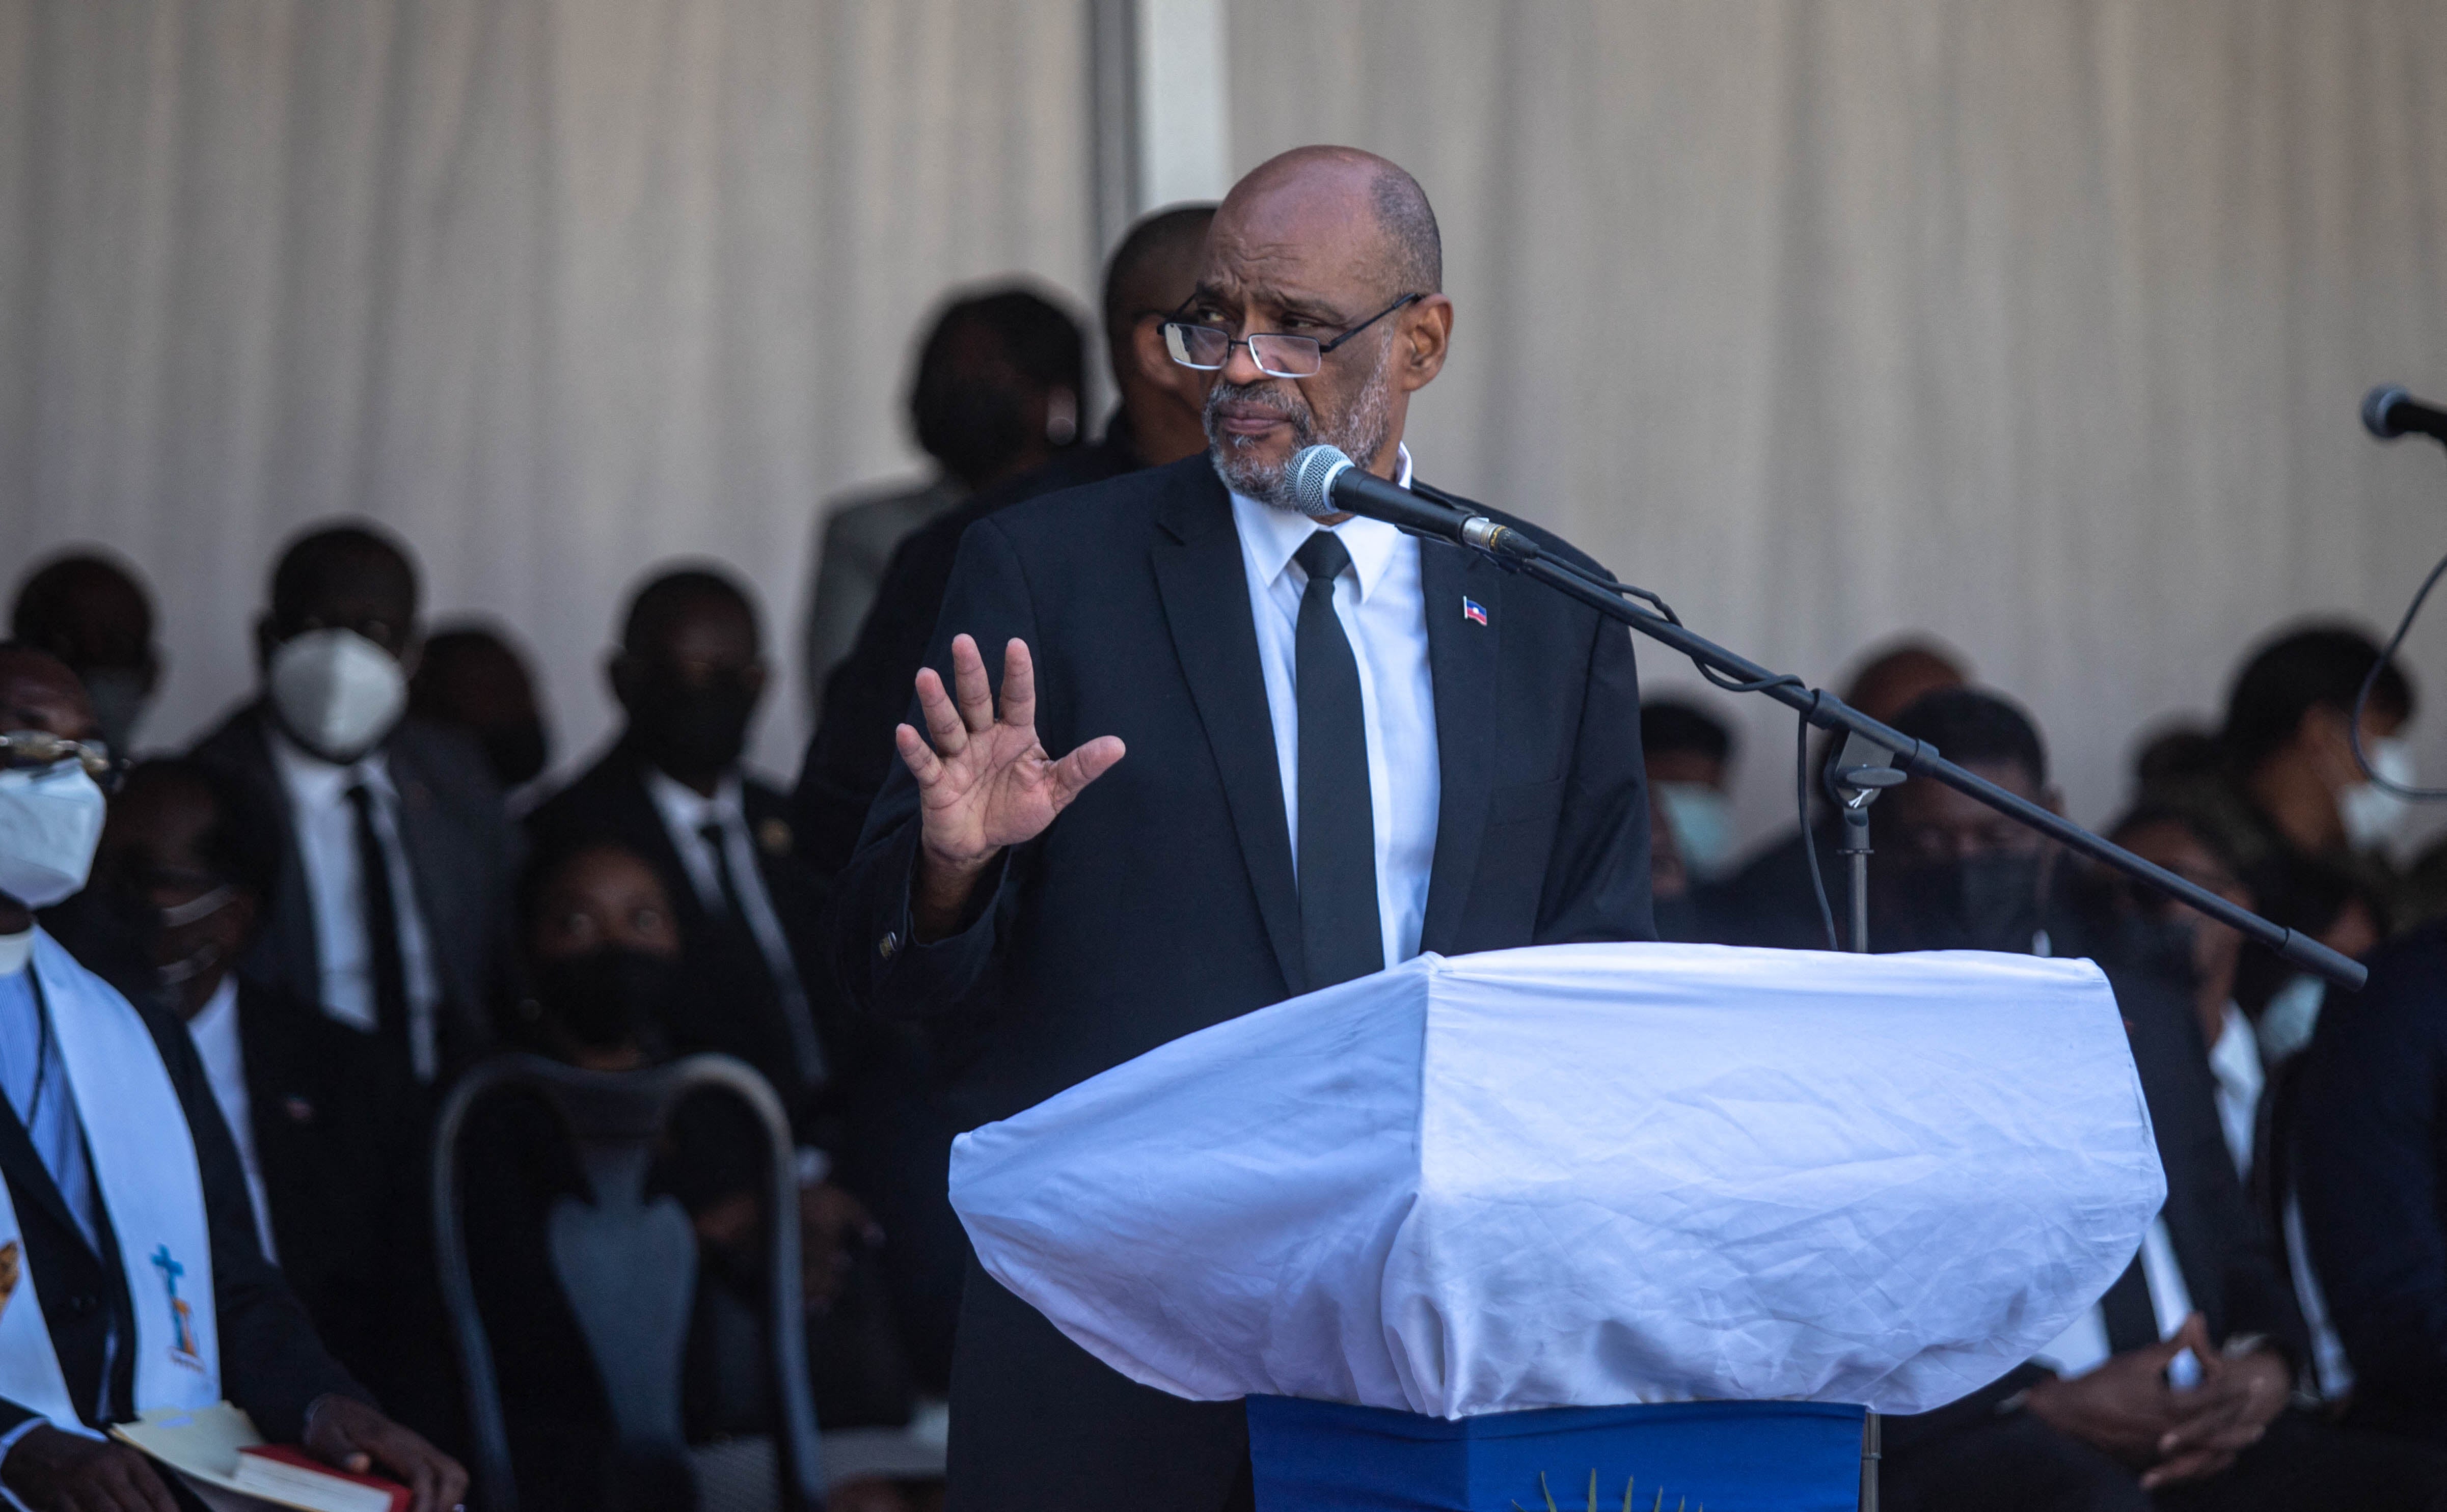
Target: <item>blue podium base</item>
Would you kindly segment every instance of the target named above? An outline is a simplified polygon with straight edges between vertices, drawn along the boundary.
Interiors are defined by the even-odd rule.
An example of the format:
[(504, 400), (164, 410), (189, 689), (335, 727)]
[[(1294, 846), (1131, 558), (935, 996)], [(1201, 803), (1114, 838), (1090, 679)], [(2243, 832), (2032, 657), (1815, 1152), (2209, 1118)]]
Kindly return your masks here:
[(1246, 1398), (1258, 1512), (1546, 1512), (1548, 1493), (1561, 1512), (1586, 1512), (1592, 1471), (1602, 1512), (1622, 1512), (1628, 1487), (1637, 1512), (1653, 1512), (1661, 1492), (1664, 1512), (1855, 1512), (1858, 1503), (1864, 1410), (1857, 1407), (1794, 1403), (1698, 1403), (1527, 1410), (1452, 1421), (1398, 1411), (1275, 1396)]

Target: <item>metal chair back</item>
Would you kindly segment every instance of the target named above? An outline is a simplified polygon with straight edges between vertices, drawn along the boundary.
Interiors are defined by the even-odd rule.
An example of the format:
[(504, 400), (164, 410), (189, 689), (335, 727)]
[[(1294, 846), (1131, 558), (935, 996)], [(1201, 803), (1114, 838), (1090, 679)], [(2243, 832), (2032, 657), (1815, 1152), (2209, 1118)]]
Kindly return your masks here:
[(514, 1088), (535, 1092), (556, 1115), (584, 1175), (591, 1200), (561, 1198), (546, 1217), (549, 1257), (601, 1380), (622, 1450), (652, 1460), (685, 1459), (679, 1386), (696, 1270), (694, 1230), (676, 1200), (646, 1193), (658, 1141), (677, 1102), (701, 1088), (728, 1092), (751, 1108), (770, 1145), (768, 1313), (781, 1504), (786, 1512), (813, 1512), (822, 1503), (817, 1427), (808, 1379), (802, 1310), (795, 1162), (788, 1126), (778, 1098), (762, 1076), (735, 1058), (706, 1053), (635, 1072), (592, 1072), (531, 1054), (503, 1054), (476, 1065), (455, 1086), (437, 1123), (432, 1199), (442, 1284), (465, 1386), (478, 1500), (490, 1512), (516, 1512), (517, 1489), (490, 1344), (476, 1301), (460, 1207), (459, 1143), (471, 1111), (486, 1098)]

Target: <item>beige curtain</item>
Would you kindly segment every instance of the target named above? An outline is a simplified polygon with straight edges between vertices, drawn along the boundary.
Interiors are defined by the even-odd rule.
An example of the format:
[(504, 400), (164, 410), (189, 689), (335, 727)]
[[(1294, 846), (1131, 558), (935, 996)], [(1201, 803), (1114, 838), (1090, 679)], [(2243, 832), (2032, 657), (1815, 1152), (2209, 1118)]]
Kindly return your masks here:
[[(1079, 297), (1091, 279), (1083, 8), (962, 0), (0, 0), (0, 574), (64, 541), (104, 540), (140, 563), (161, 595), (172, 676), (148, 737), (178, 742), (251, 685), (247, 633), (275, 544), (303, 520), (344, 510), (376, 517), (415, 545), (436, 613), (484, 612), (510, 622), (541, 654), (566, 759), (579, 756), (609, 722), (598, 667), (623, 591), (648, 564), (680, 553), (722, 558), (758, 585), (778, 657), (792, 648), (818, 501), (853, 482), (914, 467), (899, 411), (913, 330), (946, 285), (1019, 269)], [(793, 773), (805, 719), (786, 691), (767, 713), (759, 754)]]
[[(1344, 141), (1387, 153), (1418, 175), (1440, 213), (1457, 321), (1454, 361), (1413, 415), (1422, 472), (1554, 526), (1675, 603), (1691, 624), (1778, 666), (1831, 683), (1864, 644), (1908, 628), (1937, 633), (2040, 716), (2077, 818), (2103, 822), (2124, 799), (2134, 738), (2156, 719), (2215, 709), (2241, 648), (2274, 622), (2322, 610), (2389, 624), (2447, 538), (2447, 463), (2425, 443), (2370, 444), (2354, 420), (2359, 395), (2383, 378), (2447, 397), (2447, 29), (2419, 0), (1230, 0), (1235, 171), (1302, 141)], [(1750, 831), (1791, 821), (1792, 719), (1760, 700), (1722, 702), (1745, 732), (1740, 785)], [(2412, 644), (2431, 708), (2416, 728), (2425, 775), (2447, 780), (2447, 609)], [(1694, 682), (1686, 663), (1645, 651), (1651, 686)]]

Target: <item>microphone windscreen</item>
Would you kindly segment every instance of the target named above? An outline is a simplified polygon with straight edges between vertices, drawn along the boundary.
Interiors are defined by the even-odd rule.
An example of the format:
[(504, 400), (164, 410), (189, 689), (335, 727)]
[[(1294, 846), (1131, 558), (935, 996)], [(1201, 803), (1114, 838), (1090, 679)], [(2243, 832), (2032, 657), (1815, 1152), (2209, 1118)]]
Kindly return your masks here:
[(1295, 504), (1300, 512), (1313, 518), (1321, 518), (1343, 512), (1334, 503), (1330, 490), (1333, 480), (1341, 471), (1354, 465), (1346, 454), (1331, 444), (1318, 444), (1304, 448), (1294, 457), (1291, 466)]
[(2367, 430), (2375, 437), (2383, 440), (2396, 438), (2403, 432), (2390, 414), (2396, 405), (2409, 397), (2405, 389), (2396, 386), (2381, 386), (2372, 388), (2366, 395), (2362, 406), (2362, 419)]

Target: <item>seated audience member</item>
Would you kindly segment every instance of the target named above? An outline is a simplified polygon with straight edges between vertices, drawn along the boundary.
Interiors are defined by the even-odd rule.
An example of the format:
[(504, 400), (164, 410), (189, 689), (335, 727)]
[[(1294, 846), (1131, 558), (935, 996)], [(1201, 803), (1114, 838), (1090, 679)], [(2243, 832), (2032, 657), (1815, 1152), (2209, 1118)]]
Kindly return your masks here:
[(1034, 467), (1078, 441), (1084, 387), (1077, 322), (1043, 296), (1022, 286), (975, 292), (952, 301), (937, 316), (920, 348), (908, 403), (916, 442), (941, 469), (923, 485), (853, 496), (825, 505), (801, 648), (808, 704), (821, 709), (827, 674), (849, 652), (896, 548), (910, 533), (974, 495)]
[[(548, 1227), (555, 1205), (586, 1193), (586, 1181), (557, 1122), (540, 1102), (506, 1092), (475, 1107), (460, 1142), (465, 1229), (478, 1301), (491, 1344), (522, 1508), (663, 1508), (693, 1505), (687, 1465), (632, 1464), (613, 1454), (613, 1412), (553, 1262)], [(675, 1002), (705, 991), (684, 965), (680, 928), (669, 893), (645, 860), (615, 842), (589, 842), (541, 858), (520, 890), (520, 931), (534, 990), (518, 1012), (516, 1033), (530, 1049), (587, 1069), (615, 1072), (645, 1068), (669, 1058), (663, 1025), (687, 1014)], [(687, 1211), (697, 1239), (698, 1263), (682, 1388), (690, 1440), (771, 1432), (765, 1339), (764, 1133), (731, 1098), (708, 1093), (674, 1109), (650, 1183)], [(873, 1227), (853, 1199), (829, 1184), (805, 1190), (800, 1213), (810, 1373), (820, 1423), (826, 1429), (905, 1422), (911, 1398), (872, 1267)], [(829, 1505), (883, 1510), (905, 1504), (886, 1483), (835, 1484)]]
[[(2379, 874), (2324, 858), (2298, 858), (2285, 866), (2264, 869), (2266, 891), (2257, 891), (2257, 913), (2357, 960), (2367, 958), (2394, 931), (2395, 914)], [(2237, 969), (2236, 1001), (2254, 1021), (2263, 1063), (2275, 1071), (2308, 1045), (2325, 1005), (2338, 997), (2323, 979), (2297, 969), (2271, 952), (2245, 952)]]
[(1647, 781), (1651, 823), (1652, 898), (1660, 939), (1700, 941), (1713, 937), (1695, 902), (1695, 889), (1721, 874), (1734, 840), (1727, 783), (1732, 736), (1727, 727), (1688, 701), (1670, 698), (1646, 700), (1641, 712), (1641, 742)]
[(409, 682), (408, 713), (435, 725), (462, 728), (477, 740), (498, 785), (508, 794), (539, 778), (549, 763), (551, 742), (529, 667), (502, 633), (480, 625), (464, 625), (437, 632), (425, 639), (416, 671)]
[(417, 1434), (389, 1419), (323, 1348), (287, 1282), (261, 1252), (244, 1169), (194, 1045), (175, 1019), (133, 1006), (36, 927), (30, 914), (84, 888), (105, 812), (92, 771), (106, 769), (85, 692), (70, 670), (46, 653), (10, 646), (0, 652), (0, 1167), (13, 1236), (0, 1250), (0, 1275), (21, 1309), (0, 1360), (0, 1490), (33, 1512), (158, 1512), (197, 1503), (134, 1450), (93, 1432), (148, 1410), (236, 1403), (272, 1441), (297, 1444), (329, 1465), (392, 1475), (411, 1485), (415, 1512), (444, 1512), (465, 1493), (465, 1473)]
[(16, 641), (52, 654), (70, 668), (86, 690), (102, 740), (116, 756), (131, 755), (137, 728), (159, 685), (161, 667), (152, 599), (132, 567), (99, 553), (78, 552), (57, 557), (29, 575), (20, 586), (12, 612), (11, 634)]
[(2186, 719), (2159, 727), (2140, 744), (2134, 760), (2134, 780), (2136, 803), (2151, 804), (2171, 789), (2180, 793), (2188, 786), (2214, 775), (2223, 762), (2223, 749), (2214, 731)]
[[(2254, 1030), (2235, 997), (2237, 973), (2245, 940), (2235, 928), (2203, 916), (2148, 886), (2117, 879), (2113, 882), (2134, 916), (2180, 935), (2190, 960), (2193, 1011), (2215, 1084), (2219, 1121), (2239, 1178), (2248, 1184), (2254, 1165), (2260, 1106), (2266, 1080)], [(2143, 806), (2124, 816), (2107, 835), (2115, 842), (2243, 908), (2256, 908), (2256, 899), (2203, 827), (2179, 810)]]
[[(1173, 207), (1143, 218), (1128, 232), (1108, 264), (1103, 296), (1106, 353), (1120, 399), (1099, 444), (1078, 446), (988, 489), (911, 533), (894, 553), (852, 649), (819, 688), (818, 719), (793, 799), (801, 851), (827, 880), (849, 859), (873, 798), (897, 762), (893, 731), (909, 712), (913, 682), (931, 637), (964, 532), (977, 520), (1025, 500), (1188, 457), (1205, 449), (1203, 374), (1170, 360), (1161, 326), (1193, 292), (1212, 205)], [(1077, 373), (1085, 368), (1084, 342), (1078, 332), (1041, 317), (1010, 334), (1015, 347), (1034, 351), (1034, 366)]]
[(745, 1059), (770, 1081), (802, 1123), (827, 1078), (827, 1051), (809, 985), (814, 948), (799, 936), (813, 927), (821, 897), (793, 855), (784, 796), (746, 772), (741, 760), (768, 679), (758, 621), (745, 589), (720, 571), (689, 568), (662, 573), (639, 588), (631, 600), (607, 676), (626, 720), (609, 749), (586, 771), (537, 807), (526, 823), (538, 852), (560, 852), (586, 841), (614, 841), (647, 860), (672, 892), (690, 978), (710, 988), (686, 1001), (690, 1018), (660, 1026), (678, 1050), (715, 1049)]
[(431, 1255), (425, 1142), (414, 1084), (371, 1041), (262, 983), (241, 981), (233, 969), (263, 921), (280, 867), (276, 827), (249, 810), (242, 789), (190, 761), (152, 761), (133, 768), (110, 803), (87, 894), (129, 924), (131, 1000), (155, 1000), (184, 1024), (239, 1155), (264, 1255), (278, 1263), (329, 1351), (407, 1423), (447, 1438), (456, 1430)]
[[(2390, 913), (2400, 883), (2387, 849), (2402, 838), (2405, 803), (2368, 782), (2354, 760), (2347, 728), (2358, 691), (2380, 656), (2380, 648), (2359, 631), (2342, 626), (2311, 626), (2282, 634), (2253, 654), (2235, 678), (2219, 738), (2222, 761), (2214, 770), (2165, 786), (2158, 796), (2197, 812), (2264, 901), (2273, 902), (2295, 885), (2288, 874), (2309, 863), (2353, 875)], [(2414, 711), (2414, 690), (2403, 672), (2392, 664), (2381, 670), (2364, 714), (2361, 743), (2377, 769), (2400, 781), (2412, 780), (2409, 750), (2397, 737)]]
[(2367, 987), (2322, 1016), (2293, 1081), (2288, 1126), (2305, 1247), (2351, 1373), (2344, 1422), (2447, 1446), (2447, 924), (2432, 923), (2396, 941), (2373, 955)]
[(344, 524), (317, 528), (294, 539), (278, 560), (256, 635), (263, 691), (195, 747), (194, 759), (233, 778), (260, 810), (276, 817), (284, 856), (268, 919), (239, 970), (385, 1043), (425, 1084), (485, 1048), (500, 990), (512, 845), (500, 791), (471, 738), (405, 715), (408, 668), (418, 652), (418, 578), (403, 546), (369, 526)]
[[(2236, 1177), (2190, 990), (2190, 952), (2105, 910), (2079, 907), (2054, 845), (1945, 785), (1916, 778), (1880, 800), (1883, 839), (1873, 882), (1873, 941), (1881, 948), (1973, 948), (2094, 956), (2107, 971), (2127, 1021), (2168, 1183), (2167, 1203), (2125, 1275), (2062, 1336), (1995, 1384), (1936, 1412), (1887, 1420), (1881, 1505), (1902, 1512), (1946, 1508), (2432, 1508), (2447, 1497), (2447, 1456), (2337, 1427), (2289, 1405), (2305, 1332)], [(1998, 696), (1966, 688), (1925, 694), (1891, 723), (2022, 798), (2055, 807), (2042, 744), (2027, 717)]]
[[(1797, 825), (1720, 881), (1699, 891), (1695, 900), (1708, 938), (1721, 943), (1783, 948), (1826, 949), (1829, 942), (1811, 873), (1804, 837)], [(1963, 685), (1967, 676), (1958, 656), (1925, 640), (1909, 638), (1871, 653), (1842, 694), (1847, 704), (1884, 723), (1927, 690)], [(1813, 745), (1812, 798), (1818, 860), (1831, 912), (1839, 921), (1847, 910), (1844, 871), (1835, 859), (1841, 825), (1824, 805), (1817, 779), (1831, 747), (1823, 733)], [(1879, 829), (1873, 813), (1873, 845)]]

